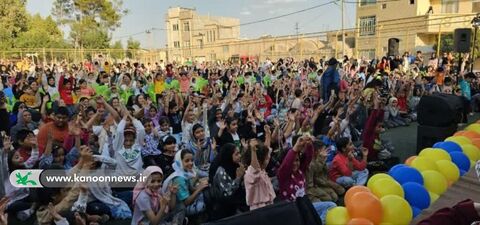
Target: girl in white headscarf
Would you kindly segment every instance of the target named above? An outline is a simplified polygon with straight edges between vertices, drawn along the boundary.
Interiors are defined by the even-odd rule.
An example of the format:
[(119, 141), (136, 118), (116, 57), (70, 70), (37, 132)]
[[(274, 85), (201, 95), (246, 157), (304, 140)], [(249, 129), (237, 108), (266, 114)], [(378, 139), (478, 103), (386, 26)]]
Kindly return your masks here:
[(187, 216), (191, 215), (195, 215), (205, 211), (206, 207), (204, 201), (203, 190), (208, 187), (208, 178), (199, 180), (198, 182), (195, 182), (197, 175), (195, 171), (193, 159), (194, 155), (191, 151), (184, 149), (176, 153), (175, 158), (173, 165), (175, 172), (168, 177), (165, 181), (163, 185), (162, 191), (166, 192), (168, 188), (171, 183), (178, 186), (177, 196), (177, 209), (185, 209)]

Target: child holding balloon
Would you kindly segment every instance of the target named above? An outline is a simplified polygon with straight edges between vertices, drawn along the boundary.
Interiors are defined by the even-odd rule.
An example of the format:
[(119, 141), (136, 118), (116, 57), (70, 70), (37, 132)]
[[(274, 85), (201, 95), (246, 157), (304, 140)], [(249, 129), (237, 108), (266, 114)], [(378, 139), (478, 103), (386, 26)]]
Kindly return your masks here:
[(334, 158), (331, 165), (329, 172), (329, 178), (347, 189), (350, 187), (357, 185), (363, 185), (367, 182), (368, 176), (367, 163), (368, 149), (362, 147), (362, 160), (357, 160), (354, 155), (354, 146), (349, 138), (341, 138), (336, 142), (338, 154)]

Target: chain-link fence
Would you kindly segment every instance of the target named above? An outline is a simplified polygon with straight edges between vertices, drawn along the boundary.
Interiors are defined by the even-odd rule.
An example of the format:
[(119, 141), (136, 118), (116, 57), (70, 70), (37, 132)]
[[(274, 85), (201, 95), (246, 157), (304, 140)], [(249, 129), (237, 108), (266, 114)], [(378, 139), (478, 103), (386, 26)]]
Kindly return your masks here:
[(20, 49), (0, 50), (0, 59), (13, 60), (13, 61), (28, 58), (36, 62), (57, 62), (65, 60), (69, 62), (76, 63), (88, 60), (94, 60), (97, 58), (101, 57), (111, 62), (121, 62), (129, 60), (139, 62), (158, 62), (162, 60), (166, 61), (167, 54), (165, 50), (142, 50), (106, 49), (58, 49), (37, 48), (33, 49)]

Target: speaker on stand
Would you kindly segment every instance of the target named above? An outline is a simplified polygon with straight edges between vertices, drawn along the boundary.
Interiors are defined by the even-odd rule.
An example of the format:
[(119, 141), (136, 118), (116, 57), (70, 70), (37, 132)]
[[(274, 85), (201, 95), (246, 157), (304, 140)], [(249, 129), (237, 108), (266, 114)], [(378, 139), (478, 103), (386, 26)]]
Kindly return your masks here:
[(449, 94), (436, 94), (432, 95), (422, 96), (417, 108), (417, 120), (418, 124), (417, 131), (417, 154), (423, 149), (431, 146), (437, 142), (442, 141), (446, 138), (452, 136), (457, 130), (457, 124), (461, 122), (465, 105), (461, 97)]
[(468, 28), (459, 28), (454, 30), (454, 51), (458, 53), (459, 55), (458, 70), (458, 74), (459, 72), (460, 74), (462, 61), (461, 60), (461, 54), (464, 53), (468, 53), (470, 52), (472, 33), (472, 29)]

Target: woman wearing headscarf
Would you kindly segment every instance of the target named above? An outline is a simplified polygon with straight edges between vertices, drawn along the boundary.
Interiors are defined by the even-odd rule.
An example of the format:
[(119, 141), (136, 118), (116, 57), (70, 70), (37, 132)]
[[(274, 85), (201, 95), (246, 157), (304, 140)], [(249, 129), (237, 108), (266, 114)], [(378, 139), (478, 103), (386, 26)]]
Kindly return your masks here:
[(211, 183), (212, 193), (214, 193), (214, 203), (211, 209), (212, 213), (211, 214), (211, 219), (216, 220), (235, 215), (236, 211), (242, 206), (246, 206), (245, 195), (245, 191), (241, 184), (243, 183), (243, 177), (245, 173), (244, 167), (240, 164), (241, 160), (241, 155), (239, 149), (233, 143), (226, 143), (221, 149), (219, 153), (215, 158), (210, 167), (209, 176), (209, 182)]

